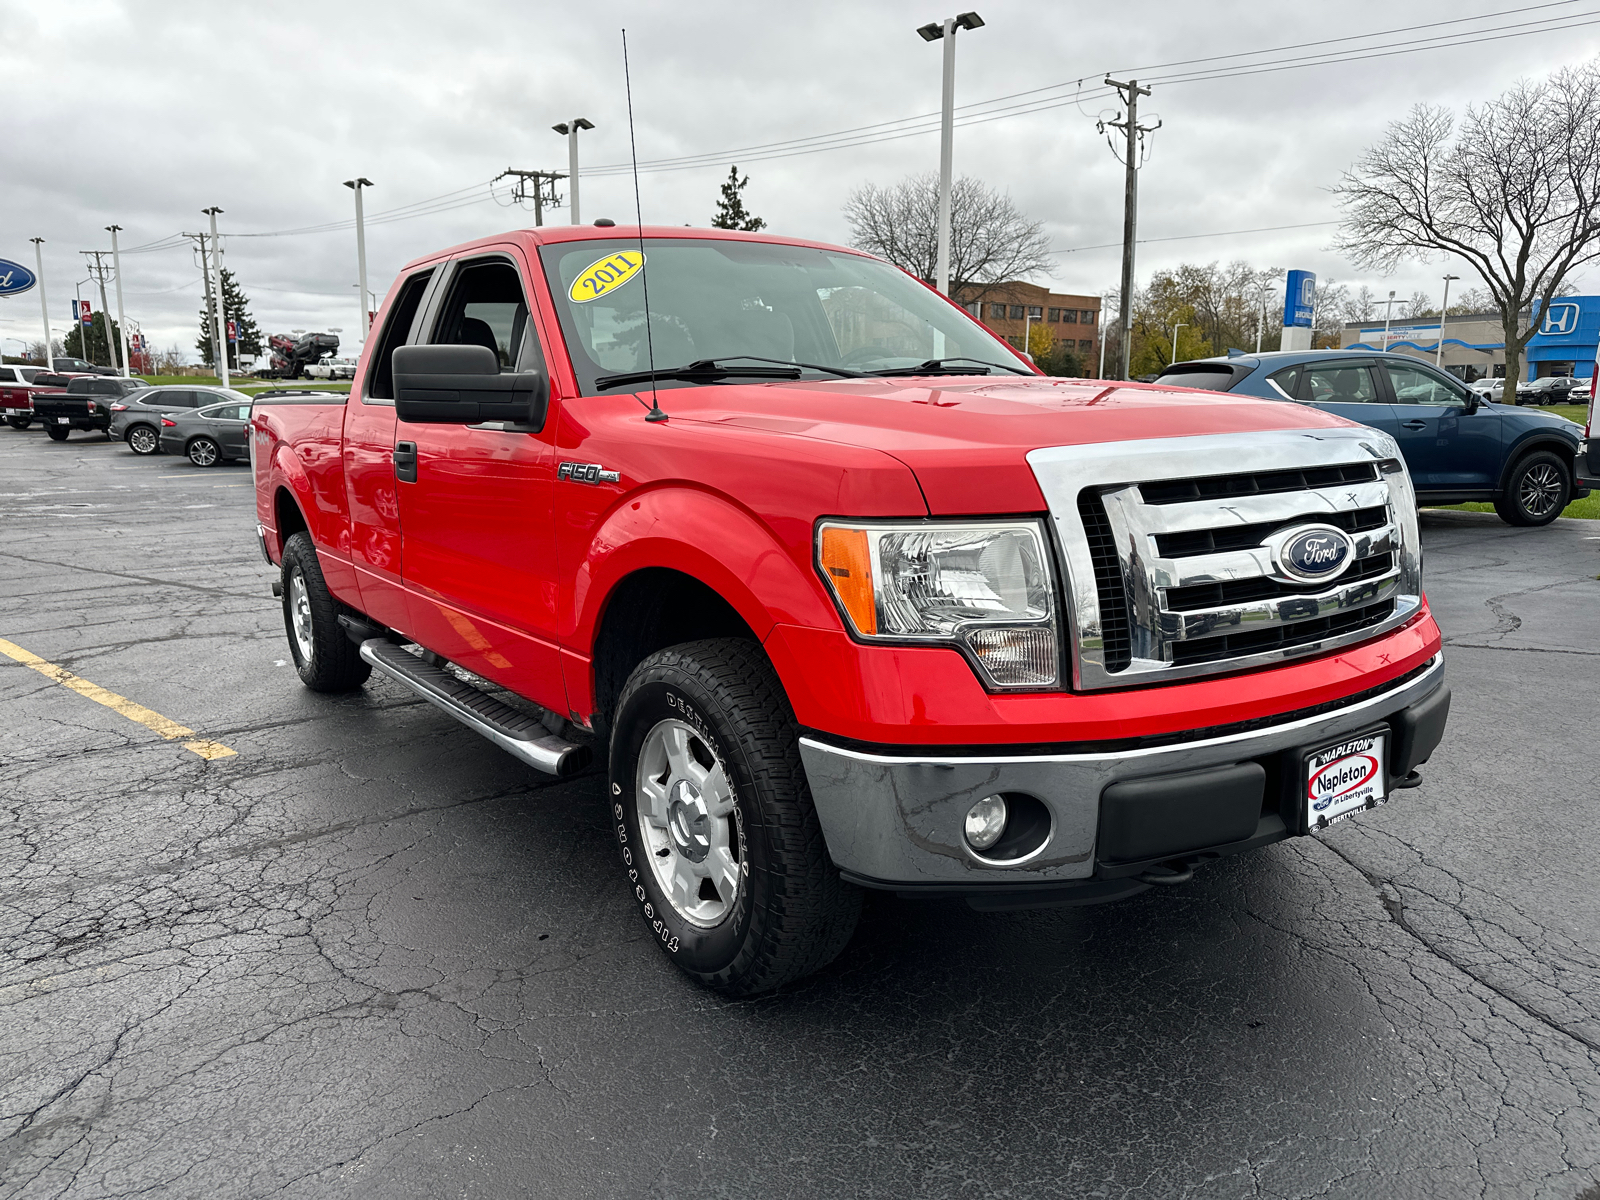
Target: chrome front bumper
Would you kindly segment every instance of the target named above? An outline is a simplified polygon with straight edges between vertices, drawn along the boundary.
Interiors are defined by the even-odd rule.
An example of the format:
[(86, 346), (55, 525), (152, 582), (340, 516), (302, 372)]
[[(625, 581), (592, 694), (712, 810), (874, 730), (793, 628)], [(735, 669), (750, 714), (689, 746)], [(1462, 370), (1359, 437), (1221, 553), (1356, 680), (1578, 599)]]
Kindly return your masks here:
[[(833, 862), (853, 881), (876, 886), (960, 890), (1082, 881), (1096, 875), (1096, 840), (1101, 794), (1110, 783), (1246, 762), (1331, 741), (1378, 723), (1427, 698), (1443, 684), (1442, 654), (1414, 677), (1390, 689), (1334, 711), (1265, 728), (1172, 745), (1104, 753), (964, 756), (872, 752), (834, 745), (813, 735), (800, 738), (801, 757)], [(1039, 851), (1016, 865), (1000, 866), (982, 861), (967, 845), (962, 833), (966, 812), (978, 799), (996, 792), (1022, 792), (1040, 799), (1052, 813), (1052, 833)]]

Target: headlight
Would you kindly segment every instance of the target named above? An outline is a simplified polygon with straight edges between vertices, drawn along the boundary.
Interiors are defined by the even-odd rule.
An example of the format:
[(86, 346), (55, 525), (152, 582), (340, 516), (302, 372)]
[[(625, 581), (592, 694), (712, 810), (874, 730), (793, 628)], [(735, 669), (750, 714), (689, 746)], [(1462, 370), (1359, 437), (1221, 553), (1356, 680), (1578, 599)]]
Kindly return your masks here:
[(1045, 537), (1037, 522), (885, 524), (827, 521), (817, 527), (818, 567), (857, 635), (872, 640), (953, 644), (965, 651), (986, 683), (996, 688), (1051, 688), (1059, 681), (1059, 661), (1054, 592)]

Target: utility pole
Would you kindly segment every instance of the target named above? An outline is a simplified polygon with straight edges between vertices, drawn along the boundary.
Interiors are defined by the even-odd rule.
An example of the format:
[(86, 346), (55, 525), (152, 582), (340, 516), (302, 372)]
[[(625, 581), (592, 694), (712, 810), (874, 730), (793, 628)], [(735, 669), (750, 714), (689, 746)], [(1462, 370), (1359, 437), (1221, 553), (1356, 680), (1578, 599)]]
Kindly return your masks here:
[(35, 244), (37, 273), (39, 287), (43, 325), (45, 356), (47, 369), (53, 373), (53, 348), (49, 323), (48, 310), (42, 262), (42, 245), (45, 239), (41, 237), (34, 237), (29, 240)]
[(1451, 281), (1457, 280), (1461, 277), (1448, 274), (1443, 277), (1444, 287), (1444, 292), (1441, 310), (1439, 330), (1436, 348), (1436, 355), (1435, 364), (1436, 368), (1442, 369), (1442, 353), (1443, 349), (1445, 324), (1448, 312), (1448, 298)]
[[(524, 170), (508, 168), (499, 175), (494, 182), (506, 177), (515, 177), (519, 180), (513, 198), (520, 203), (530, 198), (528, 183), (532, 181), (531, 197), (534, 202), (536, 227), (542, 227), (544, 206), (559, 207), (561, 203), (555, 191), (555, 182), (569, 177), (565, 174), (536, 170)], [(547, 197), (545, 184), (549, 185)]]
[(93, 265), (89, 267), (93, 279), (97, 281), (102, 303), (101, 311), (105, 336), (111, 361), (109, 365), (124, 374), (118, 362), (117, 338), (110, 327), (109, 308), (105, 286), (106, 274), (108, 270), (102, 260), (105, 251), (82, 251), (83, 256), (94, 258)]
[(217, 360), (221, 385), (226, 389), (230, 384), (228, 368), (226, 330), (223, 322), (225, 318), (220, 265), (221, 249), (217, 231), (217, 215), (225, 211), (214, 205), (201, 212), (210, 216), (211, 256), (211, 265), (215, 278), (213, 292), (213, 329)]
[(569, 193), (571, 225), (581, 224), (579, 208), (579, 179), (578, 134), (579, 130), (593, 130), (595, 125), (585, 118), (580, 117), (552, 126), (553, 130), (568, 138), (569, 160)]
[(360, 327), (364, 342), (369, 334), (370, 318), (370, 310), (368, 306), (368, 296), (366, 262), (364, 239), (364, 220), (362, 196), (362, 188), (373, 186), (372, 182), (361, 176), (356, 179), (345, 181), (343, 185), (353, 189), (355, 197), (356, 225), (358, 261), (358, 285), (361, 309), (360, 318)]
[(123, 293), (117, 235), (122, 227), (114, 224), (105, 228), (112, 234), (113, 269), (116, 282), (116, 292), (118, 303), (118, 327), (123, 359), (123, 377), (129, 377), (131, 373), (130, 363), (129, 342), (124, 311)]
[(1137, 109), (1139, 97), (1151, 95), (1151, 89), (1140, 87), (1134, 79), (1122, 84), (1107, 77), (1104, 83), (1124, 95), (1125, 113), (1121, 121), (1101, 122), (1101, 129), (1110, 128), (1121, 130), (1125, 137), (1125, 148), (1122, 156), (1125, 167), (1125, 206), (1122, 275), (1119, 314), (1121, 333), (1117, 378), (1128, 379), (1131, 350), (1131, 307), (1134, 284), (1135, 249), (1137, 226), (1137, 174), (1139, 167), (1139, 148), (1142, 135), (1153, 132), (1161, 127), (1161, 121), (1149, 128), (1138, 124)]
[(951, 196), (953, 160), (953, 99), (955, 72), (955, 36), (958, 29), (974, 30), (986, 24), (976, 12), (966, 12), (938, 23), (929, 23), (916, 31), (926, 41), (943, 40), (939, 210), (938, 217), (936, 281), (939, 292), (948, 296), (950, 291)]

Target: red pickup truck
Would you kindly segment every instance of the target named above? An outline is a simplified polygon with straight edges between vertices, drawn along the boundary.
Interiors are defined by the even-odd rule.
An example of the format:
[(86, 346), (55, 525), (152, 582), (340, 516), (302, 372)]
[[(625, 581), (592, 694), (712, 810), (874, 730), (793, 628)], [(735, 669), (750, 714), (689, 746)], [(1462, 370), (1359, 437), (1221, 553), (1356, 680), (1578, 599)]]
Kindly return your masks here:
[(537, 769), (563, 775), (605, 758), (608, 812), (627, 885), (662, 948), (694, 978), (733, 995), (760, 992), (819, 968), (849, 941), (864, 887), (911, 896), (961, 896), (980, 910), (1090, 903), (1184, 882), (1202, 862), (1323, 830), (1416, 784), (1449, 714), (1439, 631), (1424, 599), (1415, 497), (1397, 446), (1385, 433), (1290, 403), (1107, 381), (1047, 378), (958, 306), (882, 260), (847, 249), (757, 234), (607, 224), (509, 233), (422, 258), (405, 267), (382, 307), (348, 399), (280, 397), (255, 401), (251, 443), (262, 554), (275, 565), (293, 661), (311, 689), (346, 691), (380, 670)]

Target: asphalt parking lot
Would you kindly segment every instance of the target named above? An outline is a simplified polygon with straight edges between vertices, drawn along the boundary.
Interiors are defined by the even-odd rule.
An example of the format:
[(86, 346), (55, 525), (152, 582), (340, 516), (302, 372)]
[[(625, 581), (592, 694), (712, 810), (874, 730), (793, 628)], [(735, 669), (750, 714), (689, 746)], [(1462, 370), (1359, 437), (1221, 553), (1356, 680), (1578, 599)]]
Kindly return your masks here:
[(829, 970), (777, 995), (734, 1004), (697, 989), (659, 954), (620, 881), (598, 776), (548, 782), (384, 678), (334, 699), (301, 688), (255, 543), (249, 469), (136, 459), (124, 447), (79, 434), (63, 444), (0, 431), (0, 639), (88, 683), (77, 690), (0, 656), (0, 728), (0, 1197), (345, 1196), (1577, 1197), (1600, 1178), (1600, 807), (1594, 762), (1600, 658), (1600, 521), (1515, 531), (1482, 513), (1425, 514), (1426, 571), (1455, 697), (1451, 727), (1420, 788), (1319, 840), (1299, 839), (1202, 870), (1191, 885), (1104, 907), (1006, 914), (872, 897), (855, 942)]

